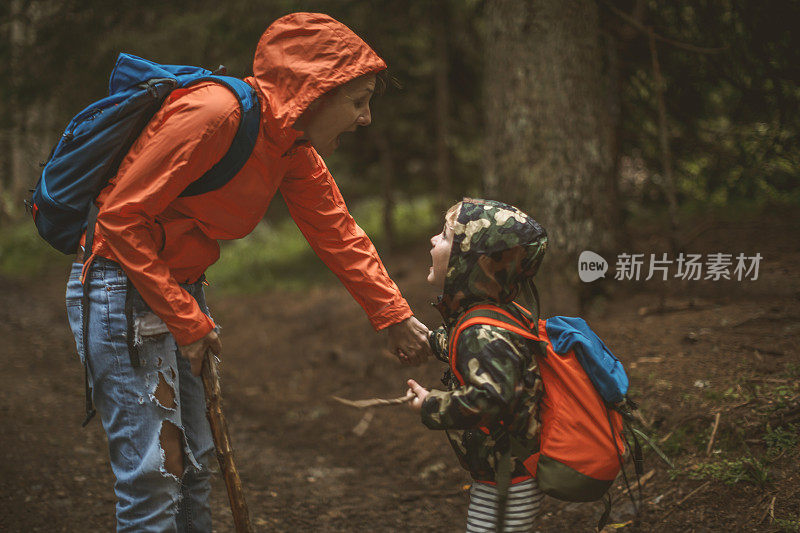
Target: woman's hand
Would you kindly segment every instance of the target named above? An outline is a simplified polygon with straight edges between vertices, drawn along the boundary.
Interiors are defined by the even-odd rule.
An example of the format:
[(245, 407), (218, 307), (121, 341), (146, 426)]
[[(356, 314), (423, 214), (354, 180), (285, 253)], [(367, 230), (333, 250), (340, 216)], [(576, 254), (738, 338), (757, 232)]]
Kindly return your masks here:
[(215, 330), (211, 330), (207, 335), (191, 344), (183, 346), (179, 346), (181, 356), (189, 360), (192, 373), (198, 377), (201, 373), (203, 364), (206, 353), (209, 351), (214, 355), (219, 355), (221, 352), (221, 342), (217, 333)]
[(407, 392), (407, 396), (415, 396), (415, 398), (409, 402), (409, 406), (416, 411), (420, 411), (422, 404), (429, 394), (429, 391), (425, 389), (414, 380), (410, 379), (406, 382), (410, 387)]
[(410, 366), (417, 366), (424, 362), (432, 353), (428, 340), (429, 331), (427, 327), (413, 316), (403, 321), (387, 327), (391, 352), (396, 355), (402, 364)]

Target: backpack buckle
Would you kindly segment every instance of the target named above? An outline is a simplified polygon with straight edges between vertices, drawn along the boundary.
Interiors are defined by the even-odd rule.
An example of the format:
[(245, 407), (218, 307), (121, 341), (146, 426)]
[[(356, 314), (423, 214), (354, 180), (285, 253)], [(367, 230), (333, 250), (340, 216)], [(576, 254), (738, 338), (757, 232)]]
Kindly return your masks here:
[(174, 88), (177, 84), (177, 80), (170, 78), (154, 78), (145, 82), (138, 84), (138, 87), (147, 90), (151, 97), (155, 99), (159, 99), (158, 84), (167, 84), (170, 88)]

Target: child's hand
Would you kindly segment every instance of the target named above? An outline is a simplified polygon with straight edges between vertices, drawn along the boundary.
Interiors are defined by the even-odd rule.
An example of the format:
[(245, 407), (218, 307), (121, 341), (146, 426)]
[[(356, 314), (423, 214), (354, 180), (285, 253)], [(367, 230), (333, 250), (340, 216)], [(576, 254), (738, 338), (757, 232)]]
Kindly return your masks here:
[(420, 411), (422, 404), (427, 397), (429, 393), (429, 391), (425, 389), (414, 380), (410, 378), (407, 382), (410, 388), (407, 392), (407, 396), (416, 396), (409, 404), (411, 408), (417, 411)]

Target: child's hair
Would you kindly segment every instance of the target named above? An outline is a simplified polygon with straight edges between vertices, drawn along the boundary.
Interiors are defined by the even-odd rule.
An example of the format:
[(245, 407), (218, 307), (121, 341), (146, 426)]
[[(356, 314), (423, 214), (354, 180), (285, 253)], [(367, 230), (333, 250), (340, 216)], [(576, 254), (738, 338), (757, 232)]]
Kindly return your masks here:
[(449, 208), (445, 215), (445, 226), (449, 228), (451, 231), (454, 229), (458, 214), (462, 206), (463, 200), (454, 205)]

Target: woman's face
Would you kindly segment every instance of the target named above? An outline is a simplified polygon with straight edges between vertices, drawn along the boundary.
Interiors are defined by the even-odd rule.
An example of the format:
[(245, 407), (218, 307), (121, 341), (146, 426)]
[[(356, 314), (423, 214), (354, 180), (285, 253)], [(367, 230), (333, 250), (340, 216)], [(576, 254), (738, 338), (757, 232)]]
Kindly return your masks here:
[(375, 74), (369, 74), (355, 79), (324, 95), (314, 102), (311, 106), (296, 123), (295, 128), (304, 132), (303, 138), (308, 139), (320, 156), (324, 157), (334, 152), (339, 145), (341, 135), (346, 132), (354, 132), (358, 126), (367, 126), (371, 123), (370, 100), (375, 89), (376, 79)]
[(430, 253), (432, 258), (432, 265), (428, 274), (427, 281), (438, 288), (443, 290), (451, 251), (453, 236), (453, 232), (451, 228), (445, 226), (440, 234), (433, 236), (430, 241), (432, 246)]

